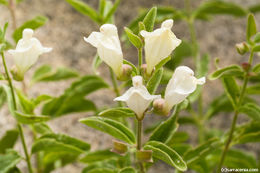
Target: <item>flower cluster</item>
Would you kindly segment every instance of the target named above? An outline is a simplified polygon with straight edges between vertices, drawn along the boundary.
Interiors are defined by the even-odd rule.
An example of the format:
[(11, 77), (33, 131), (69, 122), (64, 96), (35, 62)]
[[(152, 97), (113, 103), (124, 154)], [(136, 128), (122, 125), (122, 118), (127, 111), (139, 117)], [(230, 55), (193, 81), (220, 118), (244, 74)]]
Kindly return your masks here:
[[(181, 102), (190, 94), (195, 91), (197, 84), (201, 85), (205, 83), (205, 77), (198, 79), (194, 76), (194, 72), (189, 67), (183, 66), (179, 66), (175, 71), (166, 88), (165, 97), (163, 100), (160, 95), (151, 95), (144, 84), (142, 76), (133, 76), (132, 80), (133, 86), (129, 89), (121, 96), (114, 99), (114, 101), (121, 101), (126, 102), (127, 106), (133, 110), (136, 114), (137, 119), (142, 120), (145, 112), (148, 108), (151, 102), (154, 101), (154, 110), (158, 113), (168, 115), (173, 106)], [(174, 21), (170, 19), (163, 22), (160, 28), (150, 32), (143, 30), (139, 34), (144, 38), (145, 48), (144, 46), (145, 52), (146, 67), (145, 72), (147, 76), (151, 76), (156, 65), (169, 56), (176, 47), (180, 45), (181, 40), (177, 38), (171, 30)], [(100, 32), (93, 32), (84, 40), (97, 48), (97, 52), (99, 56), (107, 65), (111, 67), (119, 79), (125, 79), (130, 76), (125, 76), (123, 60), (123, 55), (118, 34), (117, 27), (112, 24), (105, 24), (100, 27)], [(132, 73), (126, 73), (129, 75)]]

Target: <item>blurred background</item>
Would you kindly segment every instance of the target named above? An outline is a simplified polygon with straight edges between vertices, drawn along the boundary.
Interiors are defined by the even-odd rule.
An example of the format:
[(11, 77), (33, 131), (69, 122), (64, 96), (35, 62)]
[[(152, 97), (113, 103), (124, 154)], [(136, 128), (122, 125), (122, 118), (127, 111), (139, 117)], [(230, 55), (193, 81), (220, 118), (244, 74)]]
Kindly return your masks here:
[[(84, 42), (83, 37), (88, 35), (93, 31), (99, 30), (99, 26), (89, 19), (76, 11), (64, 0), (24, 0), (24, 2), (18, 5), (16, 11), (18, 26), (37, 15), (44, 15), (49, 19), (46, 25), (35, 31), (35, 35), (45, 46), (54, 48), (51, 53), (41, 56), (36, 66), (29, 71), (26, 80), (28, 81), (36, 68), (43, 64), (48, 64), (54, 67), (67, 66), (75, 69), (82, 74), (89, 74), (93, 73), (91, 69), (92, 61), (96, 53), (96, 49)], [(236, 53), (235, 44), (244, 41), (246, 37), (246, 25), (247, 21), (246, 17), (220, 16), (216, 16), (209, 22), (197, 21), (195, 26), (197, 33), (197, 37), (202, 53), (208, 53), (210, 57), (210, 63), (209, 72), (214, 71), (214, 58), (219, 57), (221, 67), (235, 63), (242, 64), (247, 58)], [(94, 130), (78, 122), (78, 119), (92, 115), (91, 113), (72, 114), (47, 122), (56, 132), (65, 133), (91, 143), (92, 145), (92, 150), (105, 148), (111, 146), (111, 138), (107, 135)], [(149, 8), (159, 5), (170, 6), (176, 8), (184, 8), (184, 0), (122, 0), (122, 1), (115, 15), (115, 23), (119, 30), (119, 33), (122, 37), (123, 27), (128, 25), (136, 16), (142, 8)], [(46, 94), (50, 94), (56, 96), (60, 95), (67, 86), (68, 88), (70, 80), (65, 82), (61, 82), (38, 84), (28, 89), (29, 95), (34, 96), (40, 92)], [(99, 107), (117, 104), (112, 100), (115, 96), (113, 92), (109, 90), (101, 90), (89, 96)], [(213, 96), (219, 95), (223, 90), (220, 83), (217, 79), (216, 81), (207, 81), (204, 87), (204, 104), (206, 105), (212, 100)], [(8, 114), (7, 108), (0, 110), (0, 136), (3, 136), (5, 130), (10, 129), (15, 126), (15, 121), (13, 117)], [(230, 126), (232, 116), (227, 113), (223, 114), (212, 119), (208, 127), (220, 127), (225, 130)], [(179, 39), (189, 40), (189, 30), (187, 25), (183, 22), (175, 22), (173, 28), (175, 34)], [(124, 58), (136, 64), (137, 62), (137, 52), (135, 48), (124, 44), (123, 48)], [(151, 170), (150, 173), (158, 172), (163, 173), (173, 172), (171, 168), (159, 161)], [(7, 8), (0, 6), (0, 25), (3, 26), (6, 21), (11, 21), (11, 16)], [(77, 173), (82, 169), (82, 165), (74, 164), (55, 171), (57, 173), (62, 172)], [(258, 3), (260, 0), (227, 0), (241, 5), (245, 7)], [(179, 130), (191, 131), (189, 140), (191, 143), (196, 142), (196, 130), (188, 126)], [(103, 64), (99, 69), (99, 73), (110, 83), (109, 77), (108, 68)], [(260, 148), (259, 144), (243, 146), (257, 155), (260, 156)], [(162, 118), (154, 116), (146, 119), (146, 127)], [(98, 8), (98, 0), (83, 0), (96, 9)], [(181, 64), (189, 66), (194, 69), (190, 59), (188, 58)], [(193, 0), (192, 7), (196, 8), (203, 0)], [(260, 12), (255, 16), (258, 27), (260, 27)], [(8, 54), (7, 61), (10, 68), (13, 64), (12, 60)], [(32, 134), (25, 130), (28, 143)], [(254, 61), (259, 62), (259, 57), (256, 57)], [(10, 38), (12, 32), (6, 33)], [(240, 116), (240, 122), (242, 122), (244, 117)], [(20, 168), (26, 165), (20, 164)], [(18, 144), (17, 148), (21, 147)]]

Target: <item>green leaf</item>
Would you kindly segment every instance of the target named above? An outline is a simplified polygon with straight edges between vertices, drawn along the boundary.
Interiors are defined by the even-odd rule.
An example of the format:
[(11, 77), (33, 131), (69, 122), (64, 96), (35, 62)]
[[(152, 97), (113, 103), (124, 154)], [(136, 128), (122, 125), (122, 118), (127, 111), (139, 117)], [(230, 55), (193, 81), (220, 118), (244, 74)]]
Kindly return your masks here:
[(260, 2), (259, 4), (255, 4), (255, 5), (249, 7), (249, 11), (253, 13), (257, 13), (260, 12)]
[(32, 83), (41, 82), (45, 82), (56, 81), (68, 79), (76, 77), (80, 76), (79, 75), (77, 72), (68, 68), (62, 67), (58, 68), (57, 71), (52, 70), (50, 66), (48, 65), (44, 65), (42, 66), (36, 70), (32, 78)]
[(108, 1), (104, 0), (99, 0), (99, 14), (104, 17), (104, 13), (106, 5), (106, 2)]
[(98, 114), (99, 116), (104, 117), (115, 119), (117, 118), (121, 118), (124, 117), (122, 118), (131, 117), (135, 117), (135, 114), (131, 109), (122, 107), (117, 107), (119, 108), (111, 108), (103, 111)]
[(246, 104), (242, 106), (239, 110), (239, 112), (241, 112), (247, 115), (252, 119), (254, 120), (258, 120), (259, 122), (260, 118), (260, 108), (257, 104), (251, 103), (246, 103)]
[(80, 160), (81, 162), (90, 164), (90, 163), (103, 161), (106, 160), (113, 158), (117, 158), (121, 156), (117, 154), (112, 152), (109, 150), (97, 150), (99, 151), (90, 152), (84, 155)]
[(254, 52), (260, 52), (260, 45), (255, 45), (252, 50)]
[(155, 67), (155, 72), (156, 72), (164, 66), (167, 62), (171, 60), (171, 56), (168, 56), (168, 57), (160, 61)]
[(233, 108), (231, 103), (228, 97), (224, 94), (220, 95), (220, 96), (215, 98), (209, 105), (208, 109), (206, 110), (208, 110), (206, 114), (207, 119), (210, 119), (215, 115), (220, 112), (229, 112), (233, 111)]
[(255, 20), (253, 14), (249, 14), (248, 16), (247, 31), (247, 41), (250, 42), (251, 37), (257, 33), (257, 30)]
[(131, 66), (133, 70), (133, 72), (135, 75), (139, 73), (136, 72), (138, 72), (137, 68), (134, 66), (136, 65), (134, 65), (130, 62), (124, 59), (123, 62), (125, 64), (127, 64)]
[(23, 124), (33, 124), (43, 122), (50, 120), (50, 117), (49, 116), (35, 115), (25, 114), (21, 112), (15, 111), (15, 117), (17, 120), (19, 122)]
[(237, 17), (245, 16), (247, 13), (247, 11), (242, 7), (234, 3), (222, 1), (223, 0), (213, 0), (202, 3), (193, 14), (194, 17), (200, 20), (201, 16), (214, 15), (231, 15)]
[(22, 159), (22, 158), (16, 151), (12, 150), (8, 150), (6, 154), (4, 155), (0, 154), (0, 173), (8, 173), (8, 171), (9, 171), (17, 165), (15, 164), (18, 164)]
[(234, 78), (232, 77), (224, 77), (222, 81), (224, 86), (225, 91), (234, 109), (235, 109), (238, 103), (240, 92), (240, 90)]
[(137, 173), (135, 169), (131, 167), (127, 167), (122, 169), (118, 172), (121, 173)]
[(260, 32), (256, 33), (256, 35), (254, 37), (254, 43), (260, 43)]
[(81, 119), (80, 122), (88, 126), (96, 129), (97, 130), (101, 131), (110, 135), (116, 138), (124, 141), (128, 143), (133, 144), (135, 143), (135, 137), (132, 131), (129, 129), (124, 125), (123, 124), (113, 120), (105, 118), (97, 117), (88, 117), (90, 118)]
[(112, 7), (111, 9), (110, 7), (110, 9), (107, 13), (104, 20), (104, 23), (107, 23), (111, 18), (116, 11), (121, 1), (122, 0), (116, 0)]
[(40, 137), (40, 141), (42, 139), (53, 139), (57, 141), (58, 142), (68, 145), (75, 147), (85, 152), (89, 150), (90, 150), (90, 144), (86, 143), (85, 142), (75, 138), (71, 137), (67, 135), (61, 134), (49, 133), (51, 134), (46, 134)]
[(205, 54), (206, 55), (203, 55), (201, 59), (197, 65), (197, 77), (200, 77), (198, 78), (205, 76), (208, 72), (209, 58), (210, 60), (209, 55)]
[(17, 95), (19, 99), (19, 101), (21, 105), (23, 112), (27, 114), (33, 114), (33, 113), (35, 106), (33, 102), (22, 93), (22, 91), (16, 91)]
[(150, 92), (148, 93), (154, 94), (156, 91), (161, 81), (163, 74), (163, 68), (160, 69), (154, 73), (150, 79), (147, 84), (147, 90)]
[(42, 16), (38, 16), (36, 17), (31, 20), (27, 21), (22, 25), (19, 27), (14, 31), (12, 36), (15, 42), (17, 43), (22, 37), (22, 33), (24, 29), (29, 28), (34, 30), (44, 25), (48, 20), (46, 17)]
[(254, 85), (247, 88), (246, 91), (247, 94), (250, 94), (255, 95), (253, 94), (257, 95), (258, 94), (259, 96), (260, 92), (260, 84), (256, 84), (258, 85)]
[(0, 4), (4, 5), (8, 5), (8, 2), (5, 0), (0, 0)]
[(102, 64), (103, 61), (101, 59), (98, 55), (96, 55), (93, 60), (92, 63), (92, 69), (95, 74), (98, 75), (98, 70), (97, 72), (98, 67)]
[(84, 152), (84, 151), (72, 145), (71, 145), (56, 141), (55, 139), (47, 138), (42, 138), (44, 139), (40, 139), (34, 142), (32, 146), (31, 151), (33, 154), (37, 152), (45, 151), (46, 152), (52, 152), (59, 153), (57, 152), (64, 153), (70, 153), (76, 155), (78, 155)]
[(260, 131), (256, 132), (250, 133), (248, 133), (239, 137), (238, 141), (235, 143), (238, 144), (253, 143), (259, 143), (260, 141)]
[(253, 72), (258, 73), (260, 72), (260, 63), (256, 65), (255, 65), (252, 70)]
[(108, 87), (108, 84), (105, 83), (102, 78), (92, 75), (94, 76), (83, 76), (73, 83), (71, 85), (68, 89), (65, 90), (64, 94), (56, 98), (54, 98), (48, 102), (44, 105), (42, 110), (42, 114), (47, 115), (49, 115), (53, 117), (57, 117), (74, 112), (91, 111), (95, 111), (96, 109), (94, 103), (84, 98), (87, 95), (99, 89)]
[(0, 87), (0, 108), (6, 103), (7, 99), (7, 97), (4, 89), (2, 88), (4, 87)]
[(137, 48), (142, 48), (143, 46), (142, 40), (138, 37), (140, 36), (135, 35), (129, 28), (125, 27), (124, 29), (130, 42)]
[(18, 130), (14, 129), (6, 131), (5, 135), (0, 139), (0, 154), (1, 154), (5, 153), (6, 149), (13, 148), (13, 147), (15, 144), (17, 140), (19, 135)]
[(67, 4), (68, 3), (79, 12), (82, 14), (87, 16), (94, 21), (100, 24), (101, 24), (100, 17), (98, 13), (91, 7), (87, 4), (80, 0), (66, 0)]
[(153, 30), (154, 25), (157, 13), (157, 9), (158, 8), (155, 7), (151, 8), (144, 18), (143, 21), (144, 24), (147, 31), (150, 32)]
[(167, 120), (163, 122), (158, 126), (157, 127), (153, 132), (149, 139), (149, 141), (159, 141), (165, 143), (167, 143), (172, 137), (176, 131), (178, 127), (178, 123), (176, 121), (177, 115), (172, 116), (167, 119)]
[(105, 168), (95, 168), (97, 169), (93, 169), (88, 172), (89, 173), (116, 173), (113, 169)]
[(211, 138), (213, 139), (210, 139), (206, 142), (200, 145), (193, 149), (188, 150), (184, 155), (184, 159), (185, 159), (188, 165), (189, 165), (200, 160), (204, 158), (210, 153), (219, 148), (221, 144), (219, 140), (215, 138)]
[(52, 96), (47, 95), (43, 94), (44, 95), (39, 95), (39, 96), (32, 100), (34, 104), (34, 106), (36, 106), (43, 102), (47, 101), (53, 98), (52, 97)]
[(144, 149), (148, 150), (152, 150), (154, 152), (152, 153), (154, 158), (159, 159), (172, 166), (176, 168), (181, 171), (185, 171), (187, 170), (187, 166), (185, 162), (178, 153), (166, 145), (160, 142), (155, 141), (151, 141), (145, 144)]
[(45, 135), (43, 134), (53, 133), (53, 132), (49, 126), (47, 124), (43, 123), (36, 123), (38, 124), (33, 124), (32, 127), (34, 130), (36, 132), (40, 134)]
[(220, 78), (220, 77), (233, 76), (239, 76), (243, 75), (243, 71), (241, 67), (237, 65), (230, 65), (232, 66), (228, 66), (224, 68), (219, 69), (216, 71), (210, 74), (208, 77), (210, 80), (214, 80)]

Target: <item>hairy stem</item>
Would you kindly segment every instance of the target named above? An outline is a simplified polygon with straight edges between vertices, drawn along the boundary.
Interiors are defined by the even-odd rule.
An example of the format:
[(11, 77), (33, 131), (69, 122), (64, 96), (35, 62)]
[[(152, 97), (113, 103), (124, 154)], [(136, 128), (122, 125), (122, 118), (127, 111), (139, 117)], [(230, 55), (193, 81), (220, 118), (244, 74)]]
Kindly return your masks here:
[[(32, 168), (31, 162), (30, 160), (30, 156), (29, 156), (26, 144), (23, 131), (22, 126), (18, 121), (17, 127), (18, 127), (19, 134), (21, 138), (23, 148), (26, 158), (26, 160), (28, 168), (29, 173), (33, 173)], [(2, 59), (6, 75), (11, 91), (13, 103), (13, 106), (14, 110), (17, 110), (17, 106), (16, 101), (15, 94), (11, 78), (10, 77), (6, 63), (5, 59), (4, 54), (5, 53), (1, 52)]]
[[(113, 89), (117, 97), (120, 96), (120, 93), (116, 79), (116, 78), (112, 69), (110, 68), (109, 67), (110, 71), (110, 76), (112, 81), (113, 87)], [(123, 106), (122, 102), (118, 102), (119, 106), (122, 107)]]
[[(142, 121), (144, 120), (138, 120), (137, 129), (137, 150), (138, 150), (140, 151), (142, 147)], [(142, 162), (139, 162), (139, 168), (141, 173), (145, 173), (145, 171), (144, 166)]]
[[(225, 145), (224, 150), (222, 152), (220, 161), (218, 166), (217, 171), (219, 173), (221, 172), (221, 169), (225, 160), (225, 158), (230, 146), (230, 144), (232, 141), (234, 131), (236, 127), (236, 124), (239, 113), (240, 106), (242, 105), (243, 100), (247, 86), (249, 78), (248, 77), (248, 72), (246, 72), (243, 82), (242, 88), (240, 94), (239, 100), (235, 111), (234, 113), (234, 117), (233, 118), (231, 127), (228, 138)], [(253, 59), (253, 55), (254, 55), (253, 51), (252, 51), (249, 58), (249, 63), (251, 66)]]
[(138, 51), (138, 68), (140, 75), (141, 73), (141, 67), (143, 62), (141, 61), (143, 61), (142, 52), (142, 48), (139, 48)]

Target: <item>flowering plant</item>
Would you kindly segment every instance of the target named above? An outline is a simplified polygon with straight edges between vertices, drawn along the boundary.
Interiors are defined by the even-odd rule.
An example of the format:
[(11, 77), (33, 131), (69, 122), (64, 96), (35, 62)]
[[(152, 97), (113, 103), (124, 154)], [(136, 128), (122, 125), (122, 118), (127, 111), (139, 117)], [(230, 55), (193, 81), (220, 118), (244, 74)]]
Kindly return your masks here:
[[(198, 8), (192, 9), (189, 0), (185, 1), (185, 9), (177, 9), (161, 6), (145, 10), (128, 27), (124, 27), (124, 35), (120, 38), (120, 29), (114, 23), (114, 14), (121, 0), (110, 1), (106, 0), (99, 0), (99, 11), (80, 0), (66, 0), (67, 3), (99, 25), (99, 31), (95, 31), (84, 37), (79, 35), (79, 39), (85, 40), (85, 46), (96, 51), (96, 55), (93, 59), (93, 75), (82, 75), (77, 71), (64, 67), (54, 70), (48, 65), (43, 65), (36, 69), (31, 78), (28, 71), (33, 71), (38, 59), (52, 54), (52, 48), (45, 47), (48, 43), (37, 37), (35, 30), (47, 21), (44, 17), (36, 17), (17, 28), (16, 21), (15, 8), (18, 2), (1, 0), (0, 3), (8, 7), (12, 15), (14, 46), (9, 42), (6, 35), (8, 23), (0, 30), (0, 51), (4, 73), (0, 75), (1, 82), (0, 89), (0, 107), (7, 103), (10, 113), (16, 121), (17, 126), (7, 131), (0, 141), (0, 173), (30, 172), (49, 173), (68, 164), (77, 163), (82, 168), (82, 173), (144, 173), (154, 169), (159, 160), (168, 165), (167, 171), (183, 172), (191, 170), (202, 173), (215, 172), (221, 172), (224, 167), (233, 168), (241, 167), (248, 168), (257, 168), (257, 160), (255, 156), (241, 149), (235, 148), (237, 144), (259, 143), (259, 132), (260, 108), (256, 98), (251, 96), (259, 94), (259, 85), (260, 67), (259, 63), (254, 65), (254, 54), (260, 51), (260, 37), (253, 14), (248, 14), (246, 41), (236, 44), (237, 52), (241, 55), (250, 54), (247, 62), (243, 62), (240, 66), (235, 64), (221, 69), (219, 59), (215, 60), (216, 71), (208, 75), (209, 56), (201, 54), (195, 31), (195, 21), (209, 19), (212, 15), (223, 14), (235, 16), (246, 16), (248, 11), (255, 12), (260, 11), (258, 7), (246, 9), (233, 3), (212, 0), (201, 4)], [(93, 116), (85, 116), (79, 119), (78, 126), (94, 129), (109, 135), (111, 140), (106, 145), (106, 149), (92, 151), (92, 141), (85, 139), (78, 139), (67, 134), (57, 133), (50, 127), (49, 121), (70, 114), (90, 111)], [(54, 96), (44, 94), (34, 95), (30, 92), (30, 88), (45, 82), (56, 82), (62, 80), (72, 84), (58, 95)], [(102, 89), (112, 89), (114, 106), (104, 107), (94, 103), (95, 99), (89, 99), (89, 94)], [(223, 94), (215, 99), (212, 95), (212, 102), (208, 103), (203, 100), (203, 89), (208, 87), (208, 83), (219, 78), (224, 88)], [(212, 128), (210, 120), (222, 112), (233, 113), (230, 129), (226, 132), (221, 129)], [(174, 34), (174, 21), (186, 21), (190, 30), (191, 40), (187, 41), (178, 34)], [(109, 70), (112, 85), (96, 71), (103, 62)], [(131, 46), (135, 47), (136, 52), (131, 54), (132, 62), (128, 61), (127, 53), (123, 51), (125, 46)], [(238, 117), (241, 113), (249, 116), (250, 120), (243, 120), (243, 124), (237, 124)], [(14, 65), (11, 69), (6, 61), (6, 55), (10, 57)], [(192, 62), (185, 62), (181, 61), (188, 56), (193, 57)], [(22, 145), (23, 154), (16, 148), (15, 143)], [(189, 136), (198, 137), (195, 141), (189, 141)], [(17, 163), (25, 161), (27, 166), (22, 167)], [(187, 126), (195, 127), (193, 131), (186, 130)], [(26, 135), (24, 128), (34, 135)], [(21, 142), (17, 141), (20, 136)]]

